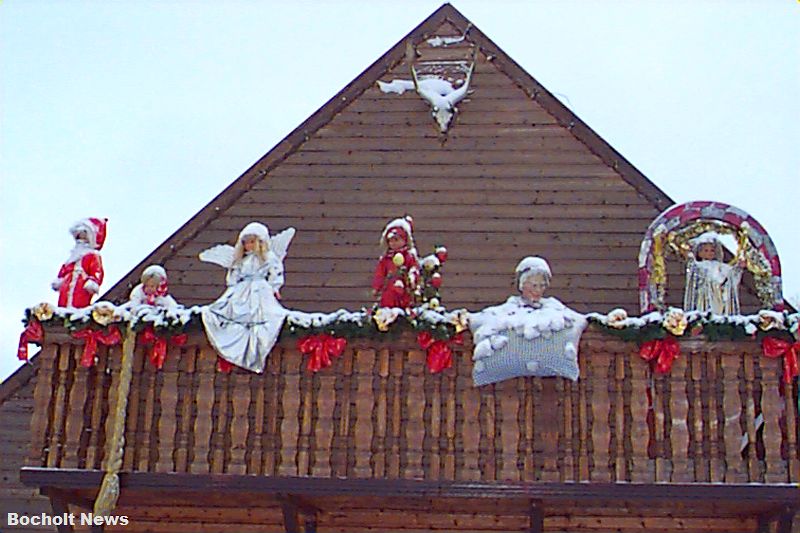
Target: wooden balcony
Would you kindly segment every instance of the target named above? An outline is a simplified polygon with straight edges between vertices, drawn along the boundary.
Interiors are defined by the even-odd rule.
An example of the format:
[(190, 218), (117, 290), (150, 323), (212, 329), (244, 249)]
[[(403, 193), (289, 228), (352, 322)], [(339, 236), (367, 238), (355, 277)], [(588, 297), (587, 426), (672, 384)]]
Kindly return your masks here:
[[(305, 370), (305, 359), (289, 340), (274, 348), (263, 376), (236, 369), (230, 375), (216, 371), (216, 355), (201, 332), (192, 333), (184, 347), (171, 347), (163, 370), (150, 367), (143, 347), (136, 347), (129, 394), (118, 513), (129, 515), (132, 524), (119, 530), (177, 530), (189, 523), (195, 531), (247, 531), (296, 530), (343, 531), (396, 529), (598, 531), (689, 530), (718, 531), (768, 531), (772, 520), (780, 531), (789, 531), (799, 502), (800, 460), (796, 386), (781, 390), (781, 360), (764, 358), (756, 341), (710, 343), (700, 340), (681, 341), (682, 354), (668, 375), (653, 375), (634, 345), (589, 329), (580, 345), (581, 378), (575, 383), (559, 378), (520, 378), (476, 389), (472, 383), (471, 345), (455, 353), (453, 368), (432, 376), (426, 369), (425, 356), (410, 334), (385, 342), (354, 340), (332, 366), (315, 374)], [(21, 478), (52, 496), (56, 506), (89, 506), (101, 481), (120, 379), (121, 347), (99, 348), (99, 364), (89, 369), (78, 366), (82, 345), (64, 331), (48, 331), (39, 360), (29, 464)]]

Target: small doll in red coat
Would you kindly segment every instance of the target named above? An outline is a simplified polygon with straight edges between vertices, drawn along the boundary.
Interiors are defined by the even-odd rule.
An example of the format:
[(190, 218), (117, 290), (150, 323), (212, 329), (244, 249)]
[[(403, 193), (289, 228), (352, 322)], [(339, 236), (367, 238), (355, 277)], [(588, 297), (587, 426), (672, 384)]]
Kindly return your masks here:
[(414, 245), (412, 230), (412, 220), (410, 216), (390, 221), (384, 229), (381, 238), (381, 244), (385, 252), (380, 258), (375, 271), (372, 286), (375, 296), (379, 298), (379, 306), (384, 307), (392, 307), (407, 308), (412, 306), (414, 302), (414, 296), (419, 280), (419, 267), (417, 251)]
[(57, 278), (52, 284), (53, 289), (59, 292), (58, 305), (61, 307), (71, 307), (80, 308), (89, 306), (93, 297), (98, 293), (104, 274), (101, 257), (99, 251), (103, 246), (105, 240), (107, 219), (88, 218), (77, 221), (69, 230), (75, 241), (75, 245), (65, 263), (61, 266)]

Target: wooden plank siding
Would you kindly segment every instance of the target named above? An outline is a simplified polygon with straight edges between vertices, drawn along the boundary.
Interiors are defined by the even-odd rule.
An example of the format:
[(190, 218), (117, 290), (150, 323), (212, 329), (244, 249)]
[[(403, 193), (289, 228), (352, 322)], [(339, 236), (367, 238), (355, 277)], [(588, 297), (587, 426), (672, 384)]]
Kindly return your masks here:
[[(0, 528), (5, 528), (8, 512), (31, 515), (50, 514), (52, 510), (48, 499), (39, 495), (39, 489), (21, 484), (20, 477), (20, 469), (25, 466), (31, 445), (31, 420), (34, 407), (34, 392), (37, 378), (33, 372), (24, 368), (19, 371), (31, 374), (24, 382), (17, 384), (18, 389), (0, 402), (0, 468)], [(39, 526), (17, 526), (6, 530), (11, 531), (29, 533), (48, 531), (55, 531), (54, 527)], [(13, 380), (15, 375), (8, 379)]]
[[(522, 83), (479, 37), (448, 47), (430, 47), (422, 37), (437, 34), (460, 34), (458, 17), (448, 16), (415, 37), (419, 61), (471, 58), (473, 47), (479, 50), (468, 97), (463, 101), (447, 135), (438, 133), (428, 105), (413, 90), (400, 95), (382, 93), (376, 80), (410, 79), (410, 64), (404, 55), (392, 50), (393, 62), (368, 80), (360, 78), (352, 96), (339, 96), (328, 104), (337, 108), (311, 131), (306, 127), (278, 164), (249, 178), (225, 206), (216, 206), (205, 222), (160, 259), (171, 274), (171, 291), (186, 305), (210, 302), (222, 292), (223, 273), (196, 260), (198, 252), (218, 242), (231, 242), (247, 222), (260, 219), (275, 231), (290, 225), (298, 230), (286, 261), (287, 283), (283, 293), (286, 307), (326, 311), (341, 307), (356, 308), (372, 303), (368, 291), (375, 260), (381, 252), (376, 242), (386, 221), (407, 213), (415, 217), (415, 237), (420, 254), (429, 253), (435, 244), (446, 244), (451, 254), (445, 269), (444, 300), (449, 307), (480, 307), (503, 300), (509, 292), (513, 267), (522, 256), (536, 254), (550, 259), (555, 275), (552, 293), (577, 309), (605, 311), (622, 306), (635, 313), (639, 304), (636, 289), (638, 245), (646, 227), (663, 207), (654, 204), (650, 192), (639, 190), (574, 130), (574, 122), (564, 123), (563, 117), (541, 102), (538, 90)], [(678, 300), (682, 289), (680, 268), (675, 269), (673, 292)], [(125, 290), (116, 288), (111, 296), (122, 301)]]
[[(215, 243), (232, 241), (246, 222), (260, 219), (276, 231), (291, 225), (298, 230), (286, 262), (287, 281), (283, 303), (288, 307), (324, 311), (372, 304), (368, 288), (379, 249), (377, 241), (386, 220), (408, 213), (415, 217), (415, 236), (419, 252), (428, 254), (435, 244), (447, 245), (451, 257), (444, 270), (443, 299), (447, 306), (476, 308), (501, 301), (513, 290), (511, 273), (517, 261), (525, 255), (540, 254), (550, 261), (555, 275), (551, 293), (581, 311), (607, 311), (618, 306), (637, 312), (637, 256), (642, 234), (660, 209), (600, 157), (483, 53), (479, 54), (469, 97), (459, 105), (460, 112), (446, 137), (437, 132), (427, 104), (413, 91), (400, 95), (383, 93), (373, 82), (301, 143), (279, 164), (244, 188), (232, 204), (218, 211), (206, 225), (169, 254), (164, 263), (170, 273), (172, 293), (185, 305), (210, 302), (222, 293), (224, 273), (215, 266), (201, 263), (196, 254)], [(680, 304), (683, 278), (680, 265), (672, 265), (670, 304)], [(424, 57), (463, 55), (469, 46), (434, 49), (423, 43), (419, 48)], [(409, 64), (404, 59), (379, 77), (384, 80), (409, 77)], [(755, 307), (754, 298), (745, 296), (745, 303)]]

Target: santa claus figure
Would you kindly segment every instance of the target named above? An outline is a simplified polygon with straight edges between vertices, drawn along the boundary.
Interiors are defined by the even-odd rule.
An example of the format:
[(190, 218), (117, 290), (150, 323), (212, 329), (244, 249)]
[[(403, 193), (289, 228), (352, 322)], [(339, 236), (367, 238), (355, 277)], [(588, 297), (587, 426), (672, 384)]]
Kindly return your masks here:
[(380, 258), (374, 274), (372, 286), (375, 296), (379, 298), (379, 306), (384, 307), (390, 307), (409, 308), (414, 302), (414, 293), (419, 280), (419, 266), (418, 255), (414, 244), (412, 232), (413, 228), (413, 221), (410, 216), (391, 220), (385, 227), (381, 237), (381, 244), (385, 252)]
[(75, 245), (66, 261), (60, 268), (57, 279), (52, 283), (52, 287), (59, 293), (58, 303), (59, 307), (72, 307), (79, 308), (89, 306), (93, 297), (98, 293), (104, 276), (102, 261), (99, 252), (105, 242), (107, 219), (88, 218), (80, 220), (71, 226), (69, 231), (75, 240)]

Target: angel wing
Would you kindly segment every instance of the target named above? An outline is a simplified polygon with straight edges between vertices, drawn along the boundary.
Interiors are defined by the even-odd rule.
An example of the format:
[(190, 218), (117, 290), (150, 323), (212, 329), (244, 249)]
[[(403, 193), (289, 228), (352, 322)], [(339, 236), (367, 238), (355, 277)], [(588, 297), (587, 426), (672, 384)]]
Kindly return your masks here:
[(286, 255), (292, 239), (297, 231), (292, 227), (290, 227), (285, 230), (277, 234), (270, 239), (270, 249), (278, 258), (282, 262)]
[(228, 269), (233, 265), (234, 259), (234, 247), (227, 244), (220, 244), (205, 250), (199, 254), (199, 259), (202, 261), (216, 264)]

